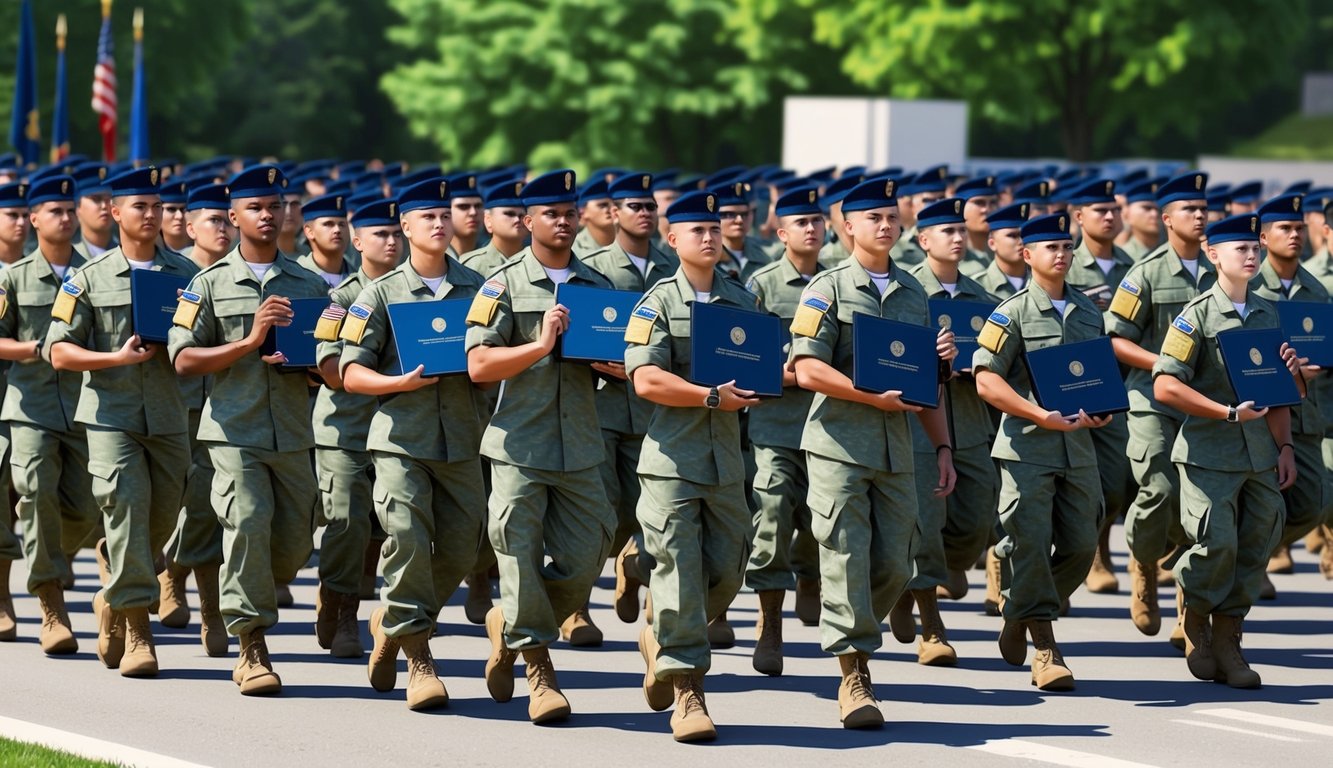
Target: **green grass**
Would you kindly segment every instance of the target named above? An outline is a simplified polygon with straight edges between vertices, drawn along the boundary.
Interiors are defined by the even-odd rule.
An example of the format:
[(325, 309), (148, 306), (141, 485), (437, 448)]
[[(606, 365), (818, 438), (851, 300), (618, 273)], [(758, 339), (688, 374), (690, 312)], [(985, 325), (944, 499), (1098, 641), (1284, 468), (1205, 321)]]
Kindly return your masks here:
[(1233, 146), (1228, 154), (1234, 157), (1240, 157), (1287, 160), (1333, 160), (1333, 115), (1309, 117), (1296, 114), (1286, 118), (1258, 136)]
[(11, 766), (40, 766), (44, 768), (114, 768), (120, 764), (86, 759), (73, 754), (37, 745), (0, 738), (0, 768), (7, 768)]

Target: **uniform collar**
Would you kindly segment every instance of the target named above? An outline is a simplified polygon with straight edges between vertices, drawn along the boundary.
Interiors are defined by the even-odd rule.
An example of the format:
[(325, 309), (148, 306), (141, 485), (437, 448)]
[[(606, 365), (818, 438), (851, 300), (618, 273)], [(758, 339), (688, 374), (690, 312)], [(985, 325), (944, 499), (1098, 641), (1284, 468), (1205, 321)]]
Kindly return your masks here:
[[(1198, 281), (1191, 275), (1186, 267), (1184, 267), (1183, 260), (1170, 244), (1168, 243), (1163, 246), (1166, 250), (1166, 256), (1171, 260), (1170, 264), (1174, 273), (1189, 277), (1197, 283)], [(1212, 272), (1214, 269), (1213, 265), (1208, 261), (1204, 253), (1204, 249), (1201, 248), (1196, 261), (1199, 267), (1198, 274), (1200, 280), (1205, 272)]]
[[(38, 271), (40, 280), (49, 277), (58, 284), (61, 280), (38, 246), (34, 251), (37, 255), (45, 269)], [(73, 248), (66, 269), (66, 275), (64, 279), (69, 279), (73, 272), (86, 264), (87, 260), (79, 250)]]
[[(1218, 312), (1227, 315), (1239, 317), (1235, 307), (1229, 297), (1222, 288), (1219, 282), (1215, 282), (1208, 292), (1209, 298)], [(1247, 310), (1246, 315), (1242, 320), (1247, 320), (1257, 312), (1264, 312), (1262, 304), (1254, 301), (1256, 296), (1251, 288), (1247, 286), (1246, 298), (1245, 302)]]
[(848, 261), (846, 269), (848, 269), (854, 285), (872, 292), (881, 302), (901, 286), (901, 280), (904, 274), (903, 270), (890, 258), (888, 276), (889, 282), (882, 296), (864, 266), (852, 256)]
[[(1268, 288), (1279, 294), (1283, 293), (1281, 279), (1276, 272), (1269, 259), (1265, 258), (1256, 277), (1264, 287)], [(1292, 298), (1298, 290), (1310, 290), (1311, 281), (1317, 282), (1316, 278), (1302, 265), (1298, 265), (1292, 281), (1292, 288), (1288, 293), (1287, 298)]]
[[(778, 269), (784, 282), (788, 284), (796, 284), (803, 285), (808, 282), (805, 276), (800, 273), (791, 259), (787, 257), (785, 250), (784, 253), (780, 256)], [(822, 272), (826, 268), (816, 260), (815, 267), (815, 274)]]
[(465, 280), (458, 280), (459, 277), (465, 274), (462, 266), (454, 257), (446, 255), (447, 268), (438, 292), (433, 292), (420, 274), (415, 271), (410, 258), (406, 259), (397, 269), (406, 277), (411, 294), (423, 294), (436, 298), (441, 298), (448, 295), (456, 286), (468, 284)]
[[(1075, 265), (1087, 268), (1097, 267), (1096, 260), (1088, 248), (1084, 238), (1074, 252)], [(1113, 244), (1112, 249), (1112, 263), (1130, 266), (1134, 263), (1127, 253), (1118, 246)]]
[[(239, 244), (218, 263), (225, 262), (236, 283), (253, 282), (258, 282), (258, 279), (240, 253)], [(279, 251), (276, 256), (269, 271), (264, 279), (270, 279), (275, 276), (298, 268), (296, 263), (289, 257)]]
[[(133, 269), (130, 264), (128, 258), (120, 246), (116, 246), (104, 254), (103, 258), (112, 258), (116, 259), (118, 268), (116, 274), (121, 275), (129, 274)], [(167, 264), (163, 256), (162, 245), (155, 245), (152, 262), (153, 266), (149, 269), (159, 270)]]
[[(732, 285), (727, 278), (714, 270), (714, 277), (710, 293), (710, 303), (725, 303), (737, 306), (744, 306), (743, 302), (738, 301), (733, 294)], [(695, 292), (682, 267), (677, 269), (671, 279), (675, 284), (681, 304), (690, 305), (696, 301)]]
[[(1025, 289), (1033, 304), (1042, 312), (1050, 311), (1054, 312), (1055, 308), (1052, 299), (1046, 291), (1034, 281), (1028, 280)], [(1070, 313), (1080, 309), (1080, 305), (1071, 297), (1075, 290), (1066, 284), (1065, 288), (1066, 302), (1065, 312), (1060, 316), (1062, 320), (1068, 317)]]
[[(526, 247), (516, 258), (522, 258), (522, 267), (529, 282), (534, 283), (549, 279), (544, 267), (530, 247)], [(588, 282), (596, 282), (591, 276), (589, 268), (584, 265), (578, 257), (571, 252), (569, 264), (570, 278), (577, 277)]]

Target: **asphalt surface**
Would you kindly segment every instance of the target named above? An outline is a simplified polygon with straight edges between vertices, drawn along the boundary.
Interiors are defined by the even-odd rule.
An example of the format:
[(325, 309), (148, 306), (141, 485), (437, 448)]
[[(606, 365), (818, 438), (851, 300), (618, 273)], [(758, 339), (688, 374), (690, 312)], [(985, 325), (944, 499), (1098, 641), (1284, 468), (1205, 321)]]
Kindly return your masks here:
[[(1158, 638), (1140, 636), (1128, 619), (1123, 533), (1114, 532), (1120, 595), (1075, 594), (1072, 614), (1056, 624), (1057, 638), (1079, 684), (1072, 693), (1043, 693), (1031, 686), (1028, 670), (1003, 663), (994, 644), (1000, 621), (981, 613), (984, 572), (971, 571), (972, 590), (962, 601), (943, 604), (944, 619), (961, 661), (956, 669), (917, 666), (914, 646), (898, 644), (889, 633), (870, 666), (887, 724), (880, 732), (845, 732), (837, 719), (838, 663), (819, 649), (817, 628), (800, 625), (787, 598), (785, 675), (771, 679), (750, 668), (757, 599), (743, 591), (729, 615), (739, 637), (736, 648), (715, 652), (706, 697), (720, 736), (712, 745), (678, 745), (669, 738), (669, 713), (652, 713), (643, 702), (636, 627), (620, 623), (611, 609), (612, 571), (609, 564), (592, 597), (593, 617), (607, 637), (599, 650), (554, 646), (552, 656), (575, 714), (565, 724), (543, 727), (528, 724), (521, 666), (514, 700), (504, 706), (490, 701), (481, 675), (488, 646), (483, 629), (465, 621), (459, 591), (444, 612), (432, 649), (452, 698), (448, 708), (426, 714), (407, 711), (402, 690), (379, 694), (367, 684), (365, 662), (335, 660), (317, 646), (312, 629), (316, 573), (308, 567), (293, 586), (296, 603), (268, 635), (274, 663), (285, 684), (281, 697), (243, 698), (230, 680), (231, 658), (209, 659), (198, 643), (197, 610), (188, 629), (170, 630), (154, 624), (162, 673), (154, 680), (126, 680), (97, 661), (91, 601), (97, 585), (91, 552), (78, 559), (78, 585), (67, 594), (81, 651), (74, 657), (46, 658), (38, 646), (37, 600), (16, 594), (21, 640), (0, 645), (0, 717), (101, 740), (92, 752), (143, 765), (172, 764), (171, 758), (212, 766), (399, 764), (510, 765), (632, 765), (724, 760), (729, 767), (785, 764), (860, 765), (943, 763), (957, 765), (1169, 766), (1291, 764), (1327, 765), (1333, 739), (1333, 586), (1318, 573), (1315, 558), (1297, 546), (1297, 573), (1274, 577), (1280, 598), (1257, 606), (1245, 624), (1246, 656), (1265, 679), (1261, 691), (1239, 691), (1191, 678), (1181, 655), (1166, 642), (1174, 614), (1174, 588), (1163, 588), (1164, 627)], [(361, 606), (363, 636), (370, 647), (365, 623), (375, 603)], [(12, 586), (22, 593), (22, 564), (15, 564)], [(405, 662), (400, 661), (399, 686), (406, 683)]]

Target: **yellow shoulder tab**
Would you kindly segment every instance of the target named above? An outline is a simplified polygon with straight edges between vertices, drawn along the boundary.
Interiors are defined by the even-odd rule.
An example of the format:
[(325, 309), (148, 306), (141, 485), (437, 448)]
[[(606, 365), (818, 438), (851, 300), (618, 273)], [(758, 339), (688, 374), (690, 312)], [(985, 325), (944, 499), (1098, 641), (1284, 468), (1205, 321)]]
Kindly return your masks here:
[(831, 306), (831, 300), (822, 294), (814, 291), (806, 291), (802, 296), (789, 330), (793, 336), (798, 335), (812, 337), (817, 334), (821, 321)]
[(315, 338), (320, 341), (332, 342), (338, 340), (343, 321), (347, 314), (347, 310), (337, 303), (331, 303), (321, 314), (316, 326), (314, 333)]
[(342, 323), (341, 331), (338, 336), (339, 339), (353, 343), (359, 344), (363, 339), (367, 324), (373, 312), (373, 308), (360, 302), (353, 304), (346, 312), (346, 319)]
[(178, 305), (173, 316), (173, 325), (188, 329), (192, 329), (197, 318), (200, 307), (201, 295), (185, 289), (178, 298)]
[(625, 335), (625, 342), (632, 344), (647, 344), (650, 340), (652, 328), (659, 315), (658, 311), (645, 305), (635, 309), (627, 325)]
[(67, 281), (62, 284), (56, 298), (52, 311), (52, 318), (68, 323), (72, 322), (74, 312), (78, 297), (85, 291), (82, 287), (72, 282)]

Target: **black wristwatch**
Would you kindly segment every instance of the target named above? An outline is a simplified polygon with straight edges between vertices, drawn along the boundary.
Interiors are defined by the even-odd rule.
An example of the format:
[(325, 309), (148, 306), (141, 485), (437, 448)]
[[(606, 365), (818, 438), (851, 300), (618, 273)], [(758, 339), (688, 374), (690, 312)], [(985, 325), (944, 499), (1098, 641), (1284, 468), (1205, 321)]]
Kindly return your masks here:
[(717, 387), (711, 387), (704, 401), (705, 406), (711, 409), (715, 409), (719, 407), (721, 402), (719, 391)]
[(1230, 423), (1238, 423), (1238, 412), (1235, 405), (1228, 405), (1228, 412), (1225, 420)]

